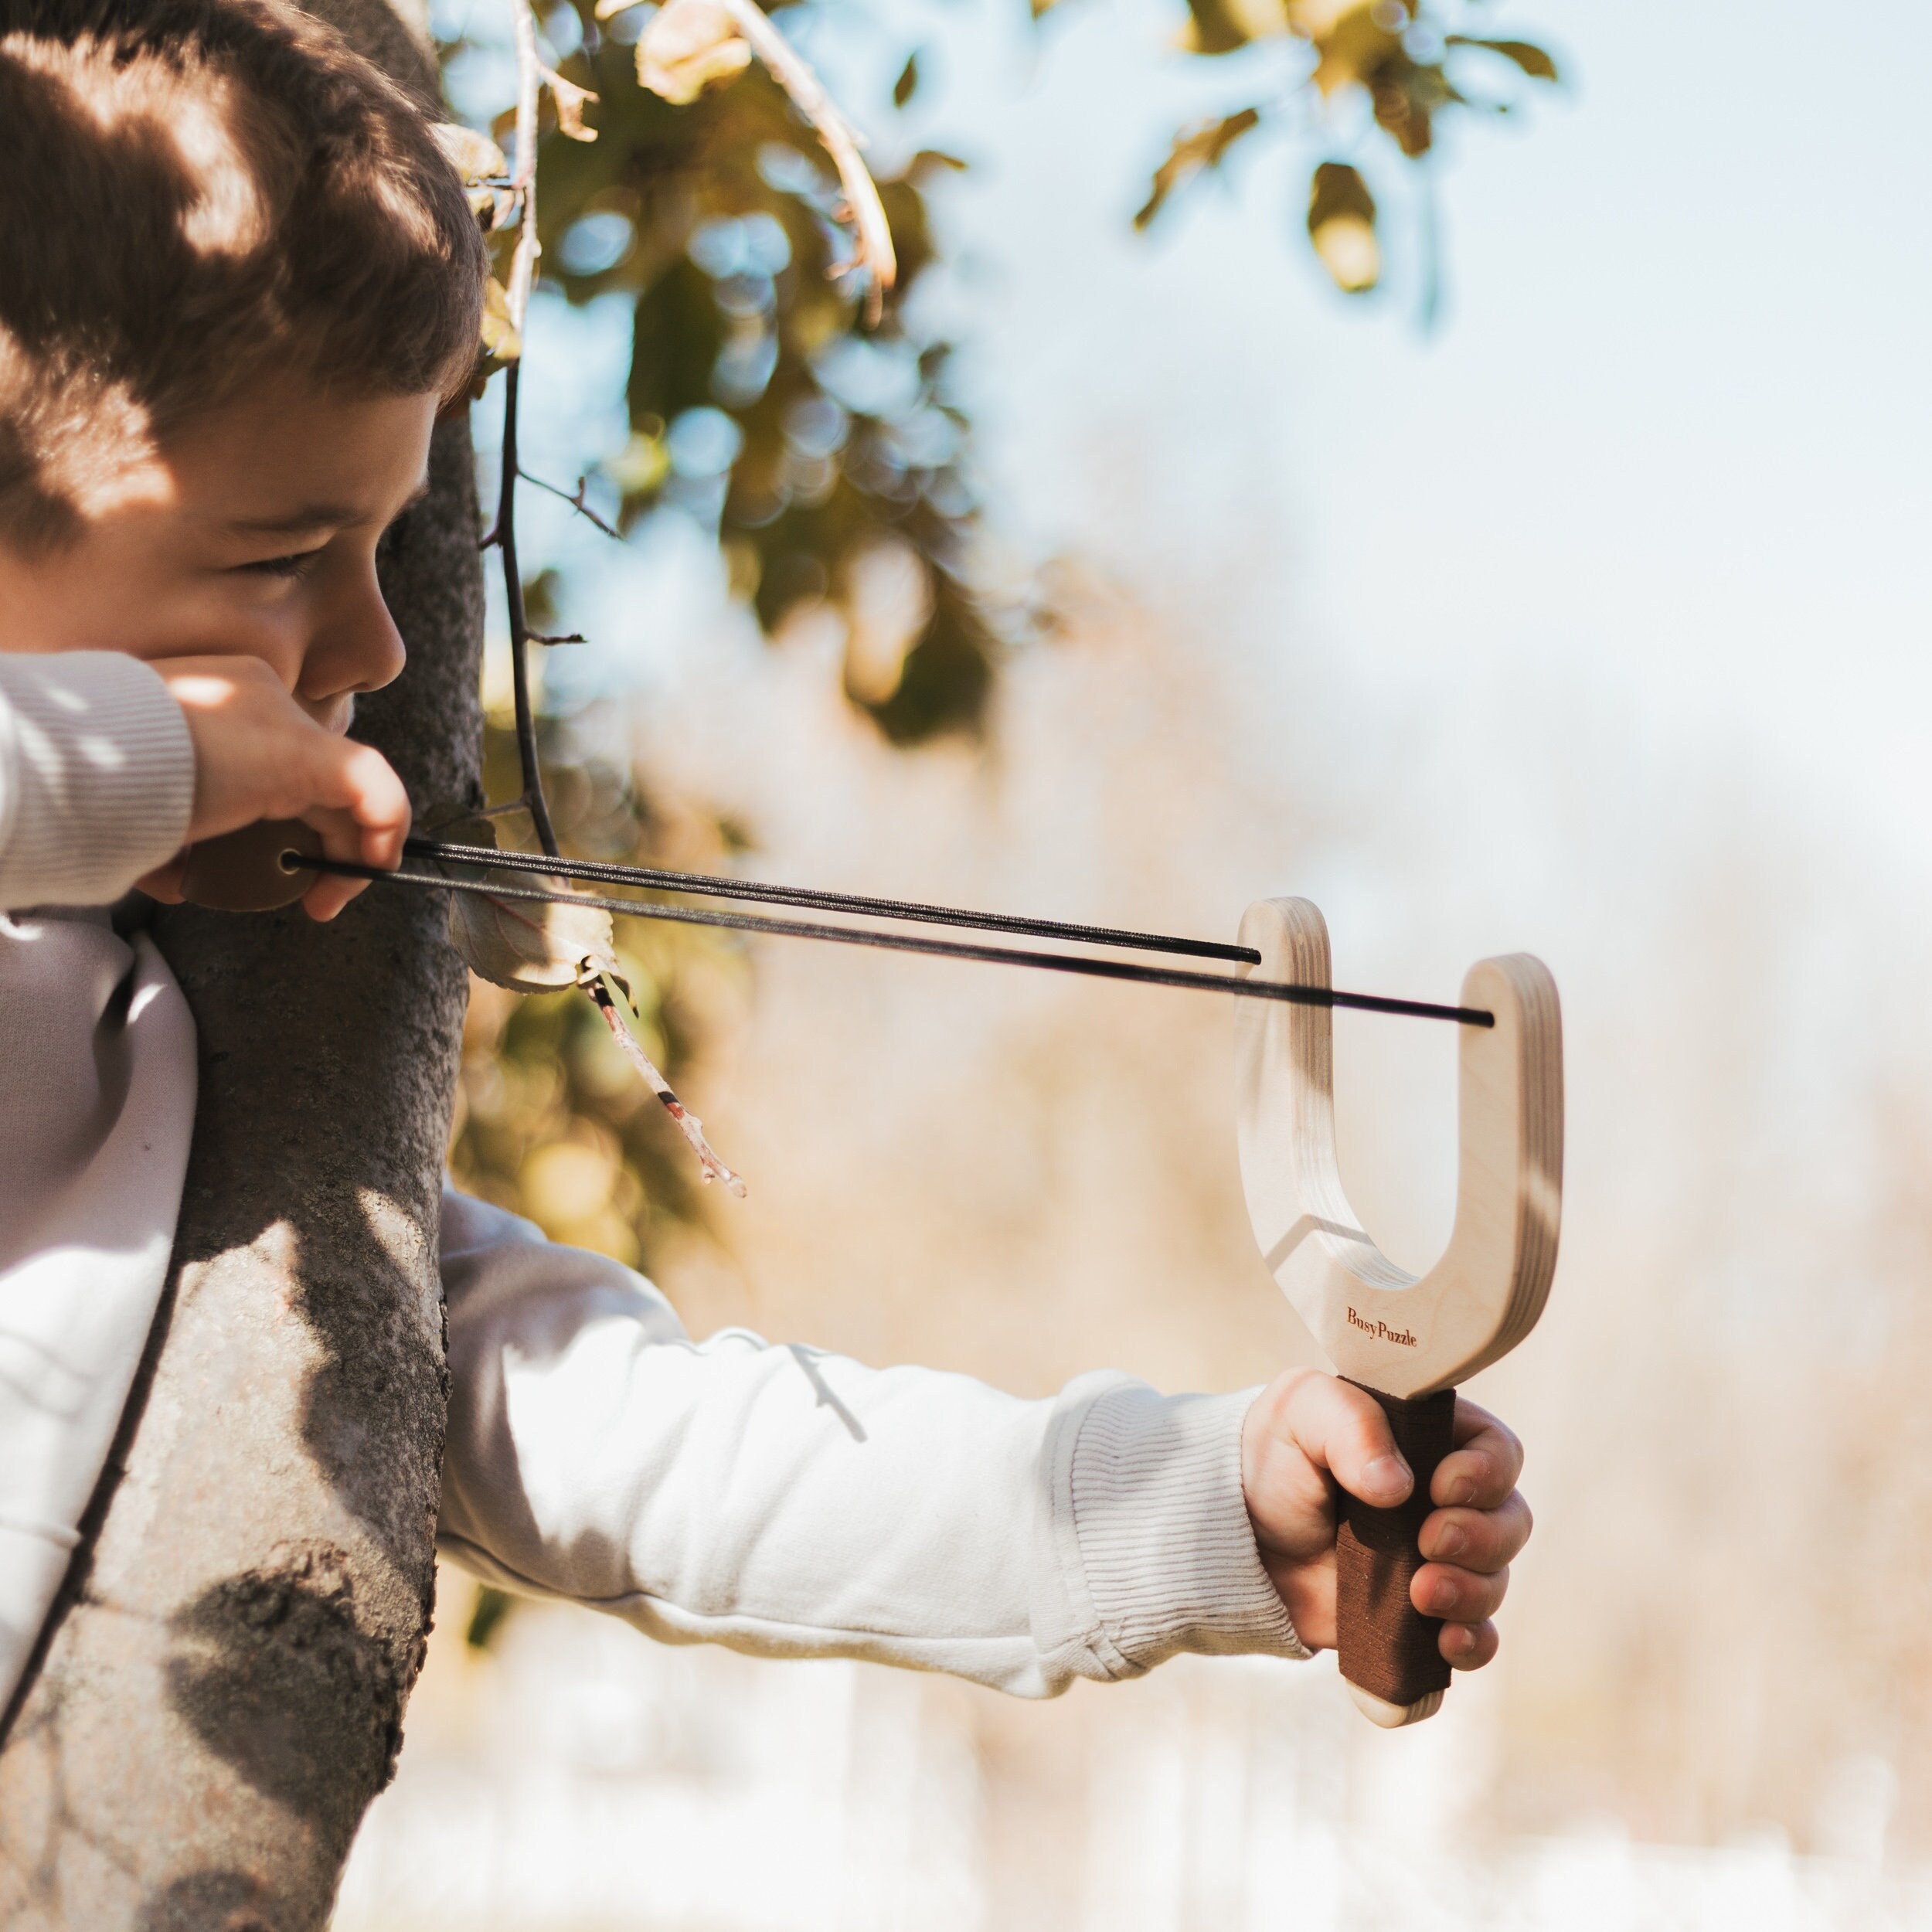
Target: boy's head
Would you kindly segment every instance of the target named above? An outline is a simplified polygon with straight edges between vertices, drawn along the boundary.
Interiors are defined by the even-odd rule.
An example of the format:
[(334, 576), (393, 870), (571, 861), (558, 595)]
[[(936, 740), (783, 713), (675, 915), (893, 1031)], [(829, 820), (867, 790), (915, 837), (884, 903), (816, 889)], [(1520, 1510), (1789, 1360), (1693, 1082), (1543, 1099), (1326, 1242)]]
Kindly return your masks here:
[(291, 7), (258, 0), (15, 0), (0, 16), (0, 124), (9, 129), (12, 178), (0, 213), (0, 535), (22, 551), (57, 543), (126, 457), (229, 401), (269, 371), (358, 396), (452, 392), (473, 366), (483, 272), (481, 240), (458, 182), (416, 107), (331, 31)]
[[(374, 541), (420, 479), (430, 420), (474, 368), (484, 272), (482, 241), (461, 185), (417, 107), (328, 29), (281, 0), (10, 0), (0, 11), (0, 122), (9, 131), (12, 175), (0, 209), (0, 648), (119, 648), (148, 656), (253, 648), (263, 603), (325, 602), (304, 619), (281, 611), (281, 631), (375, 624)], [(103, 570), (120, 573), (121, 634), (98, 634), (111, 607), (91, 592)], [(305, 577), (332, 580), (318, 591), (275, 589)], [(301, 521), (309, 508), (349, 512)]]

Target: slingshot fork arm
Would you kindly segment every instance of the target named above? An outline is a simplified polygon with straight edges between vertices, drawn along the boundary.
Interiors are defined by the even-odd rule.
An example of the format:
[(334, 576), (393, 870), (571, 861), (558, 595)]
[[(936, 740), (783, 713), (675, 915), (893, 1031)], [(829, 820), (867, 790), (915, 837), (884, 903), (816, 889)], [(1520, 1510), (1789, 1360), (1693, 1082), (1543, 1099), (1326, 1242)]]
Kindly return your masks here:
[[(1414, 1397), (1454, 1386), (1508, 1352), (1532, 1327), (1545, 1303), (1555, 1262), (1560, 1209), (1563, 1117), (1560, 1022), (1554, 981), (1540, 961), (1522, 954), (1478, 962), (1464, 978), (1462, 1003), (1494, 1014), (1494, 1027), (1461, 1029), (1459, 1187), (1454, 1230), (1440, 1260), (1420, 1279), (1388, 1261), (1361, 1225), (1343, 1190), (1335, 1147), (1332, 1016), (1324, 1007), (1256, 1003), (1237, 1012), (1237, 1106), (1243, 1186), (1255, 1233), (1271, 1272), (1338, 1369), (1351, 1379), (1393, 1396)], [(1257, 975), (1325, 987), (1331, 981), (1327, 930), (1318, 910), (1306, 900), (1259, 901), (1243, 919), (1240, 938), (1263, 954)]]

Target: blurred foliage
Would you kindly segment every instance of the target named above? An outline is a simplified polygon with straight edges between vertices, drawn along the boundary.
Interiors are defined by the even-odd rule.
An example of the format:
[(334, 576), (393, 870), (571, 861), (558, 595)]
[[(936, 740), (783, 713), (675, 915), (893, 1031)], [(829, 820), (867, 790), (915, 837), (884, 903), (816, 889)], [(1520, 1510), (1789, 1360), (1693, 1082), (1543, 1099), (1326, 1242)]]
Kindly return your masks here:
[[(879, 185), (900, 270), (877, 328), (864, 327), (861, 287), (828, 273), (850, 254), (836, 176), (813, 134), (761, 66), (734, 63), (689, 102), (677, 105), (639, 84), (636, 43), (651, 10), (641, 6), (599, 26), (590, 0), (564, 0), (544, 20), (566, 90), (589, 89), (594, 141), (569, 138), (549, 109), (538, 162), (543, 275), (573, 301), (619, 290), (634, 301), (628, 448), (603, 468), (624, 529), (659, 505), (676, 505), (718, 532), (733, 588), (773, 634), (800, 607), (827, 600), (849, 619), (846, 695), (895, 743), (981, 726), (1003, 648), (1037, 626), (1036, 612), (990, 607), (971, 578), (972, 544), (981, 507), (971, 478), (968, 417), (947, 380), (952, 344), (917, 325), (917, 290), (937, 259), (928, 192), (963, 162), (926, 150)], [(1274, 39), (1299, 52), (1267, 97), (1177, 133), (1134, 221), (1145, 230), (1196, 180), (1264, 131), (1330, 149), (1312, 168), (1308, 225), (1315, 252), (1342, 290), (1365, 294), (1380, 281), (1383, 253), (1365, 166), (1425, 164), (1449, 117), (1512, 111), (1502, 78), (1554, 82), (1556, 62), (1539, 45), (1478, 32), (1485, 0), (1190, 0), (1180, 43), (1189, 54), (1216, 59)], [(882, 550), (917, 573), (919, 621), (885, 642), (850, 624), (856, 579)], [(919, 49), (907, 49), (890, 100), (903, 110), (920, 87)]]
[[(923, 581), (923, 621), (886, 665), (875, 652), (847, 677), (848, 694), (893, 742), (909, 744), (981, 723), (1002, 644), (1012, 632), (970, 588), (968, 555), (979, 508), (964, 465), (968, 422), (947, 383), (951, 345), (911, 324), (906, 304), (936, 256), (925, 191), (961, 162), (923, 151), (879, 186), (900, 270), (877, 328), (862, 327), (861, 288), (828, 272), (849, 254), (835, 172), (776, 83), (755, 65), (731, 84), (675, 106), (638, 84), (634, 49), (566, 7), (549, 18), (552, 39), (580, 41), (563, 71), (597, 94), (593, 144), (547, 129), (538, 162), (544, 274), (574, 301), (617, 289), (634, 296), (634, 349), (627, 390), (632, 439), (605, 474), (619, 495), (621, 529), (661, 504), (674, 504), (718, 530), (733, 587), (772, 633), (799, 607), (825, 599), (845, 606), (870, 553), (888, 550), (908, 559)], [(903, 104), (917, 86), (917, 64), (909, 58), (896, 91)]]
[[(1446, 122), (1455, 115), (1506, 115), (1516, 103), (1496, 84), (1514, 77), (1555, 83), (1560, 76), (1553, 56), (1537, 43), (1462, 31), (1483, 19), (1485, 0), (1190, 0), (1181, 44), (1188, 53), (1209, 57), (1227, 56), (1270, 39), (1299, 44), (1288, 80), (1249, 107), (1178, 131), (1135, 224), (1145, 229), (1182, 186), (1219, 165), (1236, 142), (1258, 129), (1275, 126), (1304, 138), (1314, 131), (1307, 110), (1311, 100), (1319, 108), (1321, 134), (1352, 138), (1354, 148), (1421, 164), (1435, 151)], [(1341, 290), (1363, 294), (1379, 284), (1381, 260), (1375, 199), (1355, 160), (1330, 157), (1316, 163), (1311, 181), (1308, 233), (1316, 253)]]

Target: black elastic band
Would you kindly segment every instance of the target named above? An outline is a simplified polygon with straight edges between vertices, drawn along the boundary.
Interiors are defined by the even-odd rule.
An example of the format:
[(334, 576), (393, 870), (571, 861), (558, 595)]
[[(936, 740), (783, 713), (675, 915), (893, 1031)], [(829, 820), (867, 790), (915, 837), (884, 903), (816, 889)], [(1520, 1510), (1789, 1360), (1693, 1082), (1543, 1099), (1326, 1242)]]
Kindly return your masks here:
[[(1008, 964), (1145, 984), (1218, 992), (1294, 1004), (1444, 1020), (1486, 1028), (1495, 1026), (1494, 1015), (1484, 1010), (1339, 992), (1330, 988), (1143, 965), (1128, 961), (976, 944), (874, 930), (570, 893), (554, 893), (376, 868), (292, 852), (284, 855), (287, 868), (512, 901), (589, 906), (622, 916), (826, 941), (978, 962)], [(545, 861), (541, 869), (553, 872), (568, 869), (566, 863)]]
[(571, 859), (413, 838), (406, 841), (405, 854), (440, 862), (539, 873), (597, 882), (977, 929), (1257, 964), (1261, 956), (1252, 948), (1202, 940), (979, 911), (658, 869)]

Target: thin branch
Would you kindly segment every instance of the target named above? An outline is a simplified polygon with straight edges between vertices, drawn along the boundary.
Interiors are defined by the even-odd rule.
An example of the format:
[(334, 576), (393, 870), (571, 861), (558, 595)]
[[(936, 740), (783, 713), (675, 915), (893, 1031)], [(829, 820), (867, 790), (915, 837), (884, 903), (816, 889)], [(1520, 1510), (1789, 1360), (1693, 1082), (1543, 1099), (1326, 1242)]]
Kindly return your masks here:
[(614, 1037), (656, 1095), (696, 1154), (705, 1181), (717, 1181), (736, 1198), (746, 1197), (746, 1182), (716, 1154), (703, 1133), (702, 1122), (684, 1107), (649, 1057), (624, 1015), (623, 1003), (607, 975), (600, 974), (585, 984), (585, 989), (603, 1015)]
[(569, 504), (600, 532), (615, 540), (622, 541), (621, 533), (590, 506), (587, 500), (587, 477), (580, 476), (575, 493), (569, 492), (525, 470), (519, 469), (519, 474), (522, 480)]
[(539, 97), (544, 70), (537, 51), (536, 20), (527, 0), (512, 0), (511, 9), (518, 77), (512, 186), (519, 203), (519, 233), (506, 292), (512, 322), (521, 337), (540, 247), (537, 231), (536, 189)]
[(519, 404), (522, 362), (519, 358), (506, 369), (501, 485), (495, 535), (502, 562), (502, 574), (509, 622), (516, 736), (524, 794), (542, 849), (551, 857), (560, 852), (543, 794), (528, 672), (527, 647), (531, 638), (517, 557), (514, 492), (519, 472), (517, 457)]
[[(528, 674), (527, 651), (529, 634), (515, 543), (515, 490), (521, 471), (518, 450), (519, 408), (522, 361), (520, 354), (506, 368), (499, 500), (492, 539), (500, 553), (509, 627), (516, 735), (526, 803), (543, 850), (553, 858), (560, 851), (543, 790)], [(527, 0), (512, 0), (511, 9), (519, 80), (512, 179), (519, 206), (519, 233), (507, 294), (512, 318), (520, 341), (538, 250), (535, 188), (537, 148), (537, 111), (543, 69), (537, 52), (536, 21)]]
[(856, 235), (853, 261), (835, 265), (830, 272), (835, 276), (859, 267), (869, 271), (866, 310), (869, 323), (876, 326), (882, 316), (885, 293), (896, 281), (896, 263), (890, 230), (876, 185), (859, 152), (862, 140), (845, 118), (811, 68), (754, 0), (720, 0), (736, 27), (814, 128), (837, 168)]

